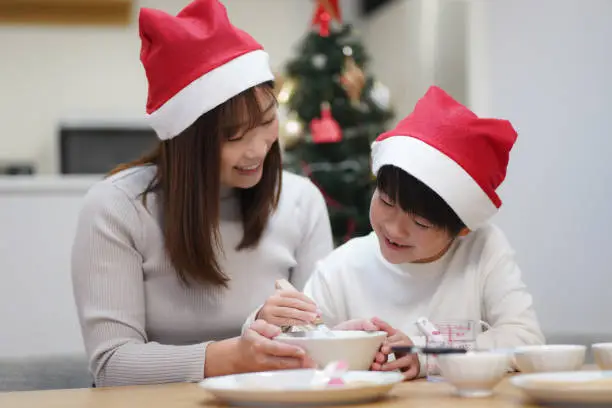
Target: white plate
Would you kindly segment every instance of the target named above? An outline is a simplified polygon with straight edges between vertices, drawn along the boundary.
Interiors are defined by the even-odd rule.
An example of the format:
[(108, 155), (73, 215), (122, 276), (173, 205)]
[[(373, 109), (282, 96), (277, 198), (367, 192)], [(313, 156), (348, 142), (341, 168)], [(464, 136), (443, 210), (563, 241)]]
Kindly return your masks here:
[(315, 370), (286, 370), (255, 373), (231, 375), (206, 379), (198, 384), (224, 403), (235, 405), (307, 405), (353, 403), (364, 402), (378, 399), (385, 395), (396, 384), (403, 381), (402, 373), (394, 372), (349, 371), (342, 377), (348, 385), (330, 388), (317, 387), (309, 385), (316, 372)]
[(511, 383), (520, 389), (533, 399), (539, 402), (552, 403), (581, 403), (612, 404), (612, 371), (575, 371), (571, 372), (541, 373), (517, 375), (511, 378)]

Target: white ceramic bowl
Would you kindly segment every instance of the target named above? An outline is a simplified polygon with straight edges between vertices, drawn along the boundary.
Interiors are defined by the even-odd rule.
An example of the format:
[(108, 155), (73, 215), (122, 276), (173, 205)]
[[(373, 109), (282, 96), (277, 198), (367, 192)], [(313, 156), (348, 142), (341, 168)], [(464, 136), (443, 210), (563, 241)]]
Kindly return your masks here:
[(506, 374), (511, 358), (511, 354), (502, 352), (477, 351), (464, 354), (450, 354), (438, 356), (438, 363), (443, 377), (456, 388), (457, 394), (463, 397), (486, 397), (492, 395), (494, 387), (503, 379)]
[(321, 368), (325, 367), (329, 362), (341, 360), (347, 362), (350, 370), (368, 370), (372, 363), (376, 354), (388, 333), (380, 331), (376, 332), (354, 331), (332, 331), (332, 336), (326, 336), (322, 334), (315, 334), (305, 337), (293, 337), (289, 334), (282, 334), (274, 338), (281, 342), (296, 345), (303, 348), (307, 353), (317, 364)]
[(612, 343), (596, 343), (591, 346), (593, 353), (594, 359), (599, 368), (603, 370), (612, 370)]
[(554, 344), (550, 345), (525, 346), (516, 348), (514, 354), (514, 358), (517, 368), (524, 373), (547, 372), (573, 371), (581, 369), (584, 363), (586, 351), (586, 346), (582, 345), (567, 345)]

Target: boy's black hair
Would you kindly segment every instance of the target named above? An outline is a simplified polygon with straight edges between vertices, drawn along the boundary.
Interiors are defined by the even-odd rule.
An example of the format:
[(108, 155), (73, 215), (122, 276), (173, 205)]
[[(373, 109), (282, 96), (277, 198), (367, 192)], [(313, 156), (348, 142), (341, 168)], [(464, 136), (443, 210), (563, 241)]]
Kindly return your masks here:
[(384, 165), (379, 170), (377, 176), (377, 188), (401, 207), (402, 211), (424, 218), (433, 224), (433, 225), (446, 230), (453, 236), (458, 235), (465, 225), (451, 207), (434, 191), (418, 179), (398, 167), (391, 165)]

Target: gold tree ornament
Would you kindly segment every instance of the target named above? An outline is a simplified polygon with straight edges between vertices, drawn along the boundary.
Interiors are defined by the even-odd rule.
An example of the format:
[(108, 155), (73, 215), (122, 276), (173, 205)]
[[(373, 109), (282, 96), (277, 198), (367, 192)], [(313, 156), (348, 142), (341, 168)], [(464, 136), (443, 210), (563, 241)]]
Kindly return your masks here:
[(291, 148), (301, 140), (303, 136), (303, 125), (296, 116), (291, 118), (285, 123), (282, 134), (283, 134), (283, 146), (286, 148)]
[(279, 79), (275, 79), (275, 94), (277, 99), (280, 104), (284, 104), (288, 103), (294, 92), (296, 88), (297, 82), (295, 79), (291, 78), (279, 77)]
[(341, 83), (351, 102), (355, 106), (359, 106), (362, 92), (365, 86), (366, 81), (366, 77), (363, 71), (356, 63), (352, 56), (352, 50), (350, 47), (346, 47), (343, 51), (345, 55), (345, 60), (343, 70), (340, 79)]
[(277, 98), (284, 84), (285, 80), (285, 78), (281, 73), (275, 72), (274, 75), (274, 94)]
[(296, 112), (290, 111), (286, 104), (279, 104), (278, 110), (279, 136), (280, 142), (283, 149), (293, 147), (302, 137), (304, 133), (303, 132), (304, 127)]

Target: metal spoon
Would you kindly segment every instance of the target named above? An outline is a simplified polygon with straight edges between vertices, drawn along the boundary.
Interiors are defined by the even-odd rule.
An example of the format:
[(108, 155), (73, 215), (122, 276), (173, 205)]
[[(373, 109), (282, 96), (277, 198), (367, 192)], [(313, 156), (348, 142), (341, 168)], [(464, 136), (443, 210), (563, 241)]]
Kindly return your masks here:
[(434, 347), (403, 346), (396, 346), (391, 348), (392, 353), (406, 353), (411, 354), (415, 353), (424, 354), (464, 354), (471, 350), (469, 350), (462, 348)]

